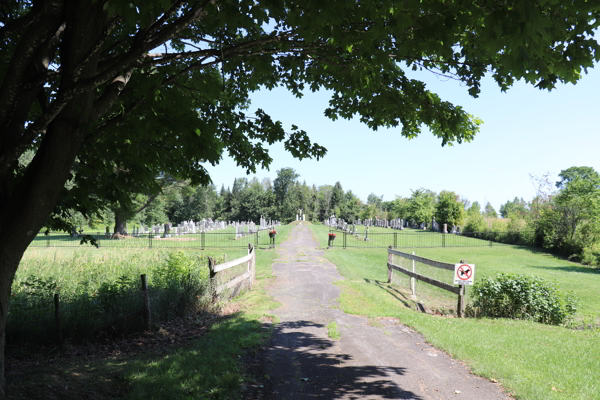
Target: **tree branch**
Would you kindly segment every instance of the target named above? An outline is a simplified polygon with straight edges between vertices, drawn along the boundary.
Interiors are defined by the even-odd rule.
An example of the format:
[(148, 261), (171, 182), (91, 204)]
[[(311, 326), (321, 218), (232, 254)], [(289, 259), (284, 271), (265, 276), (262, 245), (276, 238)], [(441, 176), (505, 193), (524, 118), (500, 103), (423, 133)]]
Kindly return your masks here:
[(10, 35), (16, 32), (29, 27), (39, 21), (41, 14), (34, 8), (28, 13), (18, 18), (7, 23), (0, 28), (0, 41), (5, 39)]
[(92, 119), (95, 121), (102, 117), (110, 108), (114, 103), (129, 81), (135, 68), (131, 67), (122, 75), (117, 76), (108, 87), (100, 98), (96, 100), (93, 106)]

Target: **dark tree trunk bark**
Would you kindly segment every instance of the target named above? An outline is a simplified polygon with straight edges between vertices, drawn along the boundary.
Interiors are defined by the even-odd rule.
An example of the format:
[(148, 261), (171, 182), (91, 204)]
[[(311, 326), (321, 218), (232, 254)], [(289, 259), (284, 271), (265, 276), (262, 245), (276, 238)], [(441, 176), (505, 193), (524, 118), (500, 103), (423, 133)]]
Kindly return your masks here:
[[(4, 349), (6, 325), (12, 282), (24, 252), (43, 226), (48, 217), (53, 211), (70, 173), (73, 164), (85, 138), (84, 123), (91, 120), (95, 91), (89, 91), (74, 96), (59, 110), (45, 130), (40, 135), (40, 146), (21, 180), (0, 198), (0, 400), (7, 397), (4, 373)], [(91, 7), (88, 1), (70, 2), (69, 6), (59, 5), (64, 13), (67, 28), (60, 48), (61, 56), (61, 84), (58, 89), (59, 95), (73, 84), (72, 80), (75, 75), (82, 79), (96, 75), (97, 55), (92, 56), (83, 68), (79, 66), (82, 59), (102, 34), (105, 15), (96, 7)], [(0, 182), (2, 186), (13, 178), (10, 171)]]
[(114, 210), (115, 214), (115, 221), (114, 234), (127, 235), (127, 215), (120, 210)]

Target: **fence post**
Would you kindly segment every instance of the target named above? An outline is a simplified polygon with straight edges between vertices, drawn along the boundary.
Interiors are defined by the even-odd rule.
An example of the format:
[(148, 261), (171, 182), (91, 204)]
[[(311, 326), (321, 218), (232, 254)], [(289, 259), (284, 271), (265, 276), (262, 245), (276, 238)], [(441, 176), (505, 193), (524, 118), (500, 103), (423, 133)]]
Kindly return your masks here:
[(251, 262), (252, 262), (251, 266), (252, 270), (251, 269), (252, 280), (253, 284), (256, 279), (256, 252), (257, 248), (255, 245), (252, 250), (252, 257)]
[(151, 231), (148, 235), (149, 241), (149, 248), (152, 248), (152, 235)]
[[(388, 264), (393, 264), (393, 255), (389, 250), (390, 250), (392, 246), (389, 246), (388, 250)], [(392, 283), (392, 276), (393, 272), (392, 268), (388, 265), (388, 283)]]
[(212, 289), (212, 298), (215, 302), (218, 296), (217, 289), (216, 275), (218, 274), (214, 271), (215, 264), (215, 261), (213, 257), (208, 257), (208, 264), (210, 280), (210, 286)]
[(50, 247), (50, 235), (48, 235), (46, 240), (47, 242), (47, 247)]
[(457, 316), (459, 317), (463, 317), (464, 316), (465, 306), (465, 285), (459, 285), (460, 288), (458, 296), (457, 312)]
[(442, 233), (442, 246), (443, 248), (447, 247), (445, 245), (445, 238), (446, 234), (444, 233)]
[(62, 335), (60, 323), (60, 297), (58, 293), (54, 295), (55, 315), (56, 334), (56, 338), (58, 345), (62, 344)]
[[(411, 277), (411, 290), (412, 296), (416, 296), (416, 290), (415, 285), (416, 281), (414, 277)], [(412, 259), (412, 272), (415, 273), (415, 261), (416, 260)], [(415, 253), (413, 250), (412, 255), (415, 255)]]
[(397, 232), (394, 232), (394, 249), (398, 248), (397, 247)]
[[(250, 286), (252, 286), (254, 278), (252, 272), (252, 258), (250, 258), (247, 263), (247, 269), (250, 275)], [(248, 255), (249, 255), (253, 253), (253, 249), (252, 244), (249, 243), (248, 246)]]
[(149, 295), (148, 290), (147, 275), (142, 273), (141, 278), (141, 288), (143, 299), (143, 305), (142, 316), (144, 320), (144, 329), (149, 332), (151, 329), (150, 306), (149, 303)]
[(346, 249), (346, 236), (347, 234), (345, 230), (343, 233), (343, 248)]
[(259, 233), (258, 229), (255, 233), (255, 242), (254, 246), (255, 248), (258, 247), (259, 243)]
[(201, 233), (201, 250), (204, 250), (205, 248), (205, 234), (204, 229)]

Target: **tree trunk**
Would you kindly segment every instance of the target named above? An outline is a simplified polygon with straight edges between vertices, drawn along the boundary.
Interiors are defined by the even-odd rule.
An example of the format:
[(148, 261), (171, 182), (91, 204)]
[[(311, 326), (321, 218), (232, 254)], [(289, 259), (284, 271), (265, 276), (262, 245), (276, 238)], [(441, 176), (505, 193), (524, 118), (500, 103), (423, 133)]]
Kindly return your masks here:
[[(85, 132), (81, 131), (84, 121), (89, 121), (92, 114), (95, 91), (89, 91), (75, 96), (59, 110), (54, 118), (40, 136), (40, 146), (20, 181), (7, 192), (2, 193), (0, 208), (0, 400), (7, 397), (4, 374), (4, 349), (6, 325), (12, 282), (24, 252), (41, 229), (57, 203), (85, 137)], [(93, 45), (102, 33), (104, 15), (86, 2), (81, 1), (77, 4), (73, 3), (66, 7), (69, 36), (73, 39), (64, 43), (60, 50), (62, 63), (61, 73), (67, 81), (75, 73), (82, 79), (96, 74), (97, 55), (83, 68), (79, 69), (80, 61)], [(9, 174), (2, 177), (1, 187), (14, 178)], [(61, 82), (65, 87), (71, 82)]]
[(119, 210), (113, 210), (115, 214), (115, 221), (114, 234), (127, 235), (127, 217), (125, 213), (123, 211)]

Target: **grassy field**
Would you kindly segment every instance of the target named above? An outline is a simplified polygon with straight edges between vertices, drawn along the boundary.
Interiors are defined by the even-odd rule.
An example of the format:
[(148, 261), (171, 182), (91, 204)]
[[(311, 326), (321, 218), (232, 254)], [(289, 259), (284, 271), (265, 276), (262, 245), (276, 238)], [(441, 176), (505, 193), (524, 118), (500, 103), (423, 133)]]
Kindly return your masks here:
[[(600, 322), (600, 301), (597, 290), (600, 286), (600, 270), (562, 259), (536, 249), (504, 245), (490, 247), (486, 246), (446, 248), (401, 248), (402, 252), (412, 253), (414, 251), (416, 255), (452, 264), (464, 260), (476, 265), (476, 278), (493, 276), (500, 272), (535, 275), (556, 283), (562, 292), (573, 291), (580, 299), (578, 318)], [(338, 267), (343, 275), (353, 281), (367, 280), (382, 282), (387, 282), (387, 253), (385, 249), (363, 249), (349, 248), (345, 249), (333, 248), (326, 253)], [(321, 247), (326, 247), (328, 227), (321, 225), (312, 225), (312, 229)], [(452, 272), (429, 267), (428, 277), (434, 272), (442, 280), (450, 283), (452, 279)], [(424, 283), (417, 282), (417, 294), (421, 291), (426, 295), (433, 293), (447, 293)], [(395, 278), (402, 288), (408, 289), (409, 279), (395, 272)], [(467, 296), (471, 293), (467, 290)]]
[[(269, 244), (268, 230), (262, 230), (255, 234), (244, 234), (247, 236), (236, 238), (235, 228), (231, 227), (223, 230), (207, 231), (203, 233), (199, 232), (194, 234), (177, 235), (171, 232), (171, 237), (163, 238), (161, 234), (141, 234), (137, 236), (129, 236), (118, 238), (112, 238), (101, 232), (93, 231), (84, 233), (92, 236), (100, 247), (115, 248), (195, 248), (222, 248), (243, 247), (250, 243), (263, 247)], [(63, 232), (53, 232), (48, 235), (42, 233), (38, 234), (31, 243), (30, 248), (45, 247), (79, 247), (81, 238), (77, 236), (72, 237), (68, 234)]]
[[(387, 252), (383, 249), (333, 249), (326, 250), (325, 256), (335, 264), (345, 279), (336, 283), (342, 289), (340, 303), (345, 312), (371, 317), (394, 317), (422, 333), (429, 342), (468, 364), (474, 373), (500, 381), (516, 398), (532, 400), (553, 399), (600, 399), (600, 329), (575, 330), (522, 321), (479, 319), (456, 319), (415, 312), (415, 303), (410, 297), (407, 279), (397, 278), (402, 286), (387, 284)], [(415, 249), (417, 255), (451, 263), (464, 259), (477, 265), (476, 279), (502, 272), (512, 272), (537, 276), (556, 281), (562, 291), (572, 290), (582, 299), (578, 317), (581, 323), (600, 323), (600, 300), (596, 292), (600, 282), (600, 273), (593, 269), (532, 250), (510, 246), (495, 247)], [(440, 301), (436, 293), (418, 282), (417, 298), (425, 303)], [(326, 248), (328, 227), (312, 226), (313, 231), (321, 246)], [(408, 252), (412, 249), (401, 249)]]
[[(337, 235), (332, 247), (384, 248), (391, 246), (398, 248), (420, 248), (453, 247), (502, 246), (508, 244), (516, 244), (523, 245), (532, 243), (533, 233), (529, 231), (517, 232), (500, 232), (502, 231), (455, 234), (443, 234), (439, 232), (413, 229), (395, 230), (389, 228), (371, 227), (356, 225), (352, 234), (338, 230), (330, 230)], [(322, 225), (323, 229), (328, 228)]]
[[(64, 391), (58, 398), (80, 398), (76, 393), (86, 393), (85, 398), (99, 399), (108, 392), (125, 399), (188, 399), (193, 398), (222, 399), (243, 398), (242, 389), (254, 379), (244, 370), (242, 359), (269, 337), (274, 317), (267, 312), (279, 306), (267, 294), (265, 288), (272, 277), (271, 263), (277, 257), (274, 249), (257, 249), (256, 280), (252, 290), (244, 293), (226, 307), (240, 310), (210, 327), (208, 333), (184, 345), (176, 345), (164, 352), (149, 352), (139, 356), (113, 357), (93, 362), (85, 359), (67, 363), (53, 363), (47, 367), (37, 366), (18, 382), (9, 382), (17, 399), (31, 398), (31, 389), (35, 394), (40, 386), (54, 393), (59, 388)], [(88, 275), (100, 279), (111, 279), (127, 270), (137, 273), (163, 260), (170, 252), (162, 250), (141, 250), (121, 249), (116, 250), (76, 249), (28, 249), (17, 277), (22, 282), (30, 274), (55, 279), (67, 288), (72, 284), (76, 287), (81, 283), (70, 283), (68, 279), (87, 279)], [(218, 249), (210, 252), (185, 251), (189, 255), (211, 255), (230, 260), (248, 254), (246, 249)], [(278, 243), (284, 241), (292, 226), (278, 227)], [(95, 265), (86, 272), (85, 263)], [(169, 335), (167, 331), (160, 330), (157, 335)], [(193, 325), (196, 320), (192, 317), (188, 323)], [(106, 382), (111, 382), (109, 390)]]

